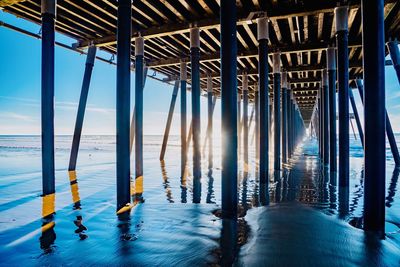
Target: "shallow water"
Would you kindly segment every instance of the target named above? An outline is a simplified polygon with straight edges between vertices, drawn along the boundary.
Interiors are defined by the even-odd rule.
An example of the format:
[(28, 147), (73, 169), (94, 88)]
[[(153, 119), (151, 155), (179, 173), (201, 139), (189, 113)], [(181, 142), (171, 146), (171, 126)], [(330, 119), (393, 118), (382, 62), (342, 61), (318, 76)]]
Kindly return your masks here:
[[(136, 206), (131, 213), (131, 218), (118, 220), (115, 215), (115, 136), (83, 136), (77, 164), (77, 188), (71, 188), (67, 170), (71, 141), (71, 136), (56, 136), (56, 197), (55, 202), (56, 216), (42, 220), (40, 136), (0, 136), (0, 248), (0, 258), (3, 265), (18, 265), (21, 261), (29, 265), (124, 264), (133, 263), (140, 265), (204, 265), (218, 262), (218, 251), (223, 222), (213, 215), (212, 211), (219, 208), (221, 196), (220, 141), (214, 140), (214, 167), (211, 171), (207, 169), (207, 157), (203, 156), (201, 205), (190, 204), (193, 198), (192, 178), (190, 174), (183, 185), (180, 176), (180, 149), (178, 136), (170, 136), (165, 162), (158, 161), (163, 136), (144, 136), (144, 191), (145, 203)], [(346, 224), (362, 216), (363, 197), (362, 150), (358, 140), (351, 139), (351, 168), (350, 187), (347, 191), (331, 185), (332, 177), (320, 170), (317, 154), (317, 144), (315, 140), (306, 140), (305, 145), (299, 148), (289, 167), (275, 178), (271, 173), (270, 181), (269, 200), (271, 207), (300, 203), (326, 214), (333, 220)], [(387, 175), (387, 239), (400, 246), (400, 196), (396, 193), (398, 189), (398, 173), (393, 173), (393, 161), (388, 148)], [(246, 176), (242, 173), (243, 161), (240, 162), (239, 187), (239, 203), (246, 210), (260, 214), (255, 207), (262, 205), (253, 161), (250, 160), (251, 170)], [(76, 216), (82, 216), (88, 238), (81, 240), (79, 234), (74, 233)], [(54, 222), (55, 226), (43, 236), (42, 224)], [(256, 225), (249, 223), (254, 238)], [(250, 159), (254, 158), (254, 147), (250, 147)], [(351, 237), (353, 231), (346, 228), (345, 232)], [(74, 204), (78, 192), (80, 201)], [(356, 237), (357, 229), (353, 228)]]

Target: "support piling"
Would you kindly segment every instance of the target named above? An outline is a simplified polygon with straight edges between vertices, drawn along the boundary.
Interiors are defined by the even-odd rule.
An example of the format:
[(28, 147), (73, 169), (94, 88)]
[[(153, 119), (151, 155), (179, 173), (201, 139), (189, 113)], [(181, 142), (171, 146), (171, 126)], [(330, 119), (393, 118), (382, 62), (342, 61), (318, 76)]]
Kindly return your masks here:
[(130, 82), (131, 60), (131, 0), (118, 0), (117, 21), (117, 91), (116, 116), (116, 152), (117, 188), (117, 212), (126, 205), (130, 203), (130, 155), (129, 150), (130, 140), (129, 136), (130, 132), (129, 122), (130, 116)]
[(260, 148), (260, 113), (259, 94), (259, 90), (258, 85), (254, 95), (255, 115), (255, 143), (256, 165), (257, 171), (259, 166)]
[(268, 124), (269, 116), (269, 98), (268, 94), (269, 90), (268, 83), (268, 40), (269, 36), (268, 29), (268, 19), (266, 16), (257, 19), (257, 32), (259, 44), (258, 50), (259, 56), (258, 72), (259, 74), (259, 92), (260, 116), (259, 121), (260, 119), (259, 152), (260, 156), (259, 161), (260, 188), (263, 188), (267, 190), (261, 190), (267, 192), (268, 187), (269, 157), (269, 122)]
[(349, 91), (350, 102), (353, 110), (353, 112), (356, 122), (357, 128), (359, 135), (362, 146), (364, 147), (364, 136), (362, 127), (358, 112), (355, 101), (354, 96), (351, 88)]
[(339, 110), (339, 186), (349, 186), (349, 72), (348, 37), (348, 7), (346, 6), (335, 7), (336, 35), (338, 70), (338, 92), (339, 102), (338, 100)]
[(325, 68), (322, 72), (322, 91), (323, 121), (323, 132), (322, 136), (323, 148), (323, 163), (326, 167), (329, 163), (329, 148), (330, 150), (329, 143), (329, 104), (328, 83), (328, 76), (327, 71)]
[(292, 150), (291, 135), (292, 121), (291, 102), (291, 92), (289, 84), (287, 87), (286, 103), (287, 107), (287, 149), (287, 155), (288, 159), (292, 157)]
[(180, 85), (181, 89), (180, 100), (180, 109), (181, 131), (181, 179), (185, 178), (186, 171), (187, 157), (187, 139), (186, 141), (187, 135), (187, 94), (186, 90), (187, 80), (187, 67), (186, 62), (181, 62), (180, 67)]
[(281, 80), (280, 57), (280, 53), (273, 53), (273, 76), (274, 82), (273, 86), (274, 92), (274, 131), (274, 170), (277, 171), (281, 169), (281, 110), (280, 106), (281, 96)]
[[(221, 37), (220, 35), (221, 47), (220, 51), (221, 57), (221, 115), (223, 119), (221, 127), (222, 137), (222, 171), (221, 175), (222, 183), (222, 191), (221, 195), (222, 201), (222, 216), (236, 221), (238, 200), (237, 191), (237, 162), (238, 158), (237, 147), (238, 142), (237, 137), (237, 64), (236, 56), (237, 52), (236, 25), (237, 8), (235, 0), (229, 1), (221, 1), (220, 23)], [(232, 232), (235, 233), (233, 237), (236, 241), (236, 224)]]
[(213, 96), (212, 79), (210, 75), (207, 80), (207, 96), (208, 116), (208, 122), (207, 133), (208, 139), (207, 137), (208, 143), (208, 168), (211, 169), (213, 168), (213, 107), (214, 109)]
[(143, 202), (143, 196), (142, 198), (143, 190), (143, 82), (143, 78), (144, 42), (144, 38), (139, 36), (140, 37), (135, 38), (135, 112), (136, 110), (135, 119), (135, 201)]
[(244, 73), (243, 78), (243, 151), (244, 173), (246, 173), (249, 171), (248, 160), (249, 156), (248, 151), (248, 134), (249, 130), (248, 115), (248, 78), (246, 73)]
[(55, 193), (55, 172), (54, 149), (54, 86), (55, 44), (55, 28), (56, 6), (56, 1), (46, 0), (42, 0), (41, 5), (42, 27), (42, 43), (41, 56), (42, 60), (41, 65), (41, 135), (42, 157), (42, 192), (44, 196)]
[(288, 121), (287, 100), (287, 73), (283, 71), (282, 76), (282, 82), (281, 80), (282, 86), (281, 84), (282, 90), (282, 163), (287, 163), (288, 153), (288, 148), (287, 150), (288, 144), (287, 137)]
[[(135, 120), (136, 108), (134, 105), (133, 112), (131, 121), (130, 136), (130, 154), (132, 154), (132, 151), (135, 138)], [(143, 91), (146, 83), (148, 68), (146, 67), (144, 67), (143, 82)]]
[(178, 93), (179, 87), (179, 81), (175, 81), (175, 82), (171, 99), (166, 126), (164, 133), (162, 146), (160, 156), (160, 161), (164, 160), (165, 154), (169, 136), (170, 129), (173, 117), (174, 110)]
[(89, 89), (94, 62), (96, 55), (96, 50), (97, 50), (95, 46), (90, 46), (88, 50), (87, 58), (86, 59), (85, 70), (81, 89), (81, 93), (78, 108), (73, 137), (72, 146), (70, 155), (69, 166), (68, 170), (72, 171), (76, 170), (76, 166), (79, 148), (84, 118)]
[(199, 63), (200, 55), (200, 37), (199, 28), (195, 27), (190, 29), (190, 48), (191, 70), (192, 96), (192, 126), (193, 148), (193, 191), (194, 189), (193, 198), (193, 203), (199, 203), (201, 196), (201, 144), (200, 137), (201, 132), (200, 113), (200, 61)]
[(336, 119), (336, 53), (334, 47), (328, 47), (326, 52), (327, 58), (328, 81), (329, 101), (329, 132), (330, 152), (329, 156), (330, 162), (330, 172), (337, 172), (337, 142)]
[(364, 79), (365, 83), (364, 88), (364, 128), (365, 132), (364, 139), (365, 143), (364, 154), (364, 230), (378, 232), (383, 238), (385, 230), (385, 182), (386, 160), (385, 135), (386, 116), (385, 101), (385, 59), (384, 26), (384, 0), (362, 0), (362, 18), (363, 46), (364, 55), (363, 57)]

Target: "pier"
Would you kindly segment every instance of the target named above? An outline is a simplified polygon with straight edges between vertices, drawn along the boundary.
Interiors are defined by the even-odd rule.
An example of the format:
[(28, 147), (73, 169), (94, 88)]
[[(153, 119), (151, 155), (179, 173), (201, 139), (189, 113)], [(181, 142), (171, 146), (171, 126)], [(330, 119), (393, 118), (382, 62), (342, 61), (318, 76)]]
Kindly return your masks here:
[[(9, 252), (14, 255), (3, 262), (11, 266), (23, 258), (23, 254), (15, 255), (17, 248), (34, 246), (33, 236), (40, 235), (40, 248), (50, 255), (58, 241), (63, 248), (74, 243), (67, 235), (67, 222), (82, 208), (87, 214), (76, 219), (81, 245), (29, 263), (51, 265), (72, 263), (110, 265), (151, 265), (292, 266), (348, 266), (353, 265), (398, 266), (400, 262), (400, 238), (390, 233), (400, 231), (396, 213), (385, 213), (394, 200), (400, 166), (400, 157), (396, 139), (385, 101), (385, 68), (393, 68), (400, 84), (400, 56), (398, 40), (400, 36), (400, 2), (392, 0), (332, 1), (185, 0), (181, 1), (84, 0), (0, 0), (0, 10), (41, 26), (38, 34), (0, 20), (0, 27), (38, 39), (41, 43), (41, 179), (31, 183), (40, 192), (40, 199), (29, 196), (27, 185), (22, 186), (20, 198), (0, 203), (4, 216), (14, 216), (9, 206), (25, 219), (0, 229), (4, 249), (1, 259)], [(80, 154), (88, 97), (92, 93), (91, 82), (98, 62), (115, 65), (116, 110), (115, 163), (94, 168), (79, 168)], [(56, 47), (86, 55), (86, 60), (67, 165), (62, 171), (55, 168), (55, 75)], [(171, 99), (158, 99), (170, 104), (165, 117), (166, 125), (155, 156), (147, 149), (144, 131), (144, 93), (149, 79), (171, 86)], [(1, 186), (19, 189), (7, 178), (0, 186), (0, 194), (13, 199), (8, 191), (2, 192)], [(170, 135), (173, 119), (179, 120), (179, 135), (177, 139)], [(73, 259), (75, 250), (87, 250), (91, 256), (79, 260)], [(362, 156), (353, 155), (354, 140), (360, 141)], [(73, 44), (56, 41), (57, 35), (74, 38)], [(221, 124), (214, 122), (216, 107), (221, 110)], [(81, 226), (86, 222), (94, 232), (93, 236)], [(362, 110), (357, 108), (355, 96), (362, 101)], [(86, 208), (81, 207), (82, 200), (94, 204)], [(215, 133), (221, 131), (221, 141), (214, 140)], [(99, 246), (97, 242), (109, 242), (111, 247)], [(386, 150), (386, 139), (390, 148), (390, 161)], [(154, 178), (162, 182), (162, 188), (154, 184)], [(30, 215), (24, 215), (29, 209), (36, 210)], [(206, 100), (206, 108), (201, 105), (202, 97)], [(23, 182), (23, 178), (16, 177), (16, 183)], [(354, 168), (352, 161), (363, 167)], [(70, 193), (73, 203), (65, 198)], [(55, 204), (59, 195), (61, 206)]]

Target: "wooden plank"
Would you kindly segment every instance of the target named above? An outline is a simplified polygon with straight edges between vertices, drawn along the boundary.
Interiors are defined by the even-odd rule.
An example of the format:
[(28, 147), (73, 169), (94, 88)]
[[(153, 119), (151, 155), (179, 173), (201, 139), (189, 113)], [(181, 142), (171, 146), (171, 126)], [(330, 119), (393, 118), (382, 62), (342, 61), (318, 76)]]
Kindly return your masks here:
[(280, 29), (278, 24), (277, 19), (271, 18), (270, 19), (271, 22), (275, 33), (278, 41), (280, 42), (282, 41), (282, 37)]
[(171, 4), (166, 0), (157, 0), (161, 3), (167, 8), (174, 14), (178, 17), (181, 22), (185, 21), (185, 19), (182, 13), (181, 13)]
[(204, 29), (203, 31), (210, 39), (214, 41), (217, 46), (220, 46), (221, 45), (219, 39), (216, 38), (208, 29)]
[(304, 24), (304, 36), (305, 42), (307, 42), (309, 37), (308, 36), (308, 16), (304, 16), (303, 18)]
[(361, 9), (357, 8), (354, 8), (350, 10), (348, 20), (348, 31), (350, 32), (351, 29), (353, 24), (358, 11), (360, 10), (361, 13)]
[[(319, 43), (301, 44), (289, 46), (275, 46), (270, 48), (270, 51), (279, 50), (282, 54), (291, 53), (295, 53), (313, 51), (321, 51), (322, 56), (322, 50), (326, 49), (329, 44), (321, 42)], [(171, 58), (169, 59), (165, 59), (148, 62), (149, 66), (157, 66), (159, 67), (164, 66), (177, 65), (180, 63), (180, 59), (176, 58)], [(200, 57), (200, 61), (209, 61), (218, 60), (220, 57), (219, 51), (214, 54), (202, 54)], [(238, 58), (254, 57), (258, 57), (258, 50), (253, 51), (247, 50), (249, 51), (238, 51)], [(361, 44), (355, 43), (350, 43), (349, 47), (361, 47)], [(272, 67), (272, 62), (269, 56), (269, 62)], [(185, 59), (188, 61), (188, 58)]]
[(333, 16), (332, 24), (331, 26), (331, 30), (330, 37), (331, 39), (334, 38), (336, 29), (335, 23), (336, 25), (336, 19), (334, 15)]
[(204, 0), (198, 0), (198, 2), (206, 12), (209, 15), (213, 15), (213, 11), (211, 9)]
[(152, 3), (148, 3), (150, 2), (146, 0), (141, 0), (144, 5), (145, 5), (158, 15), (162, 18), (163, 18), (165, 22), (166, 22), (170, 21), (168, 17), (162, 12), (151, 4)]
[[(191, 26), (196, 24), (201, 29), (205, 28), (208, 29), (219, 28), (219, 18), (208, 18), (195, 21), (182, 21), (181, 23), (173, 24), (168, 24), (158, 27), (154, 27), (141, 31), (142, 36), (146, 36), (149, 38), (154, 38), (168, 35), (188, 32)], [(304, 10), (304, 8), (299, 5), (289, 9), (272, 9), (268, 14), (270, 19), (286, 19), (297, 16), (309, 16), (327, 13), (332, 13), (337, 3), (329, 2), (330, 3), (322, 2), (318, 5), (311, 5), (308, 10)], [(91, 40), (95, 45), (100, 46), (105, 43), (108, 44), (116, 41), (116, 35), (111, 35), (106, 37)], [(237, 24), (242, 25), (245, 23), (251, 23), (255, 22), (253, 17), (246, 14), (237, 18)], [(90, 41), (82, 41), (78, 43), (78, 47), (84, 47), (88, 45)], [(139, 32), (132, 32), (132, 39), (139, 34)], [(359, 1), (355, 1), (358, 2), (349, 7), (359, 7)], [(250, 13), (260, 11), (258, 10), (251, 10)], [(391, 2), (395, 2), (397, 0), (388, 0)], [(161, 1), (167, 4), (165, 0)], [(143, 0), (145, 4), (147, 0)], [(181, 18), (182, 14), (180, 14)]]
[(322, 37), (323, 23), (324, 17), (324, 13), (319, 13), (318, 16), (318, 38), (320, 41)]
[(258, 41), (257, 39), (251, 30), (248, 24), (243, 24), (243, 26), (247, 34), (248, 34), (254, 45), (254, 46), (258, 47)]

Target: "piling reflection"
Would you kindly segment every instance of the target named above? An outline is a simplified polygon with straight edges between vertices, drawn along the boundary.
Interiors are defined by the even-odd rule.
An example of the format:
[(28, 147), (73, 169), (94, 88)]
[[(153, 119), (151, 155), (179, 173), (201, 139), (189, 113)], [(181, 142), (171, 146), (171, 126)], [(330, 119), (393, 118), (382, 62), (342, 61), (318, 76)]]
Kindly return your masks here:
[(337, 190), (336, 183), (332, 183), (332, 181), (336, 181), (337, 180), (337, 176), (336, 172), (330, 172), (330, 177), (329, 194), (329, 208), (332, 210), (336, 210), (337, 208)]
[(357, 208), (360, 201), (361, 198), (362, 200), (364, 193), (364, 183), (363, 185), (364, 179), (364, 172), (362, 169), (359, 181), (359, 185), (356, 185), (357, 190), (352, 192), (352, 196), (353, 196), (351, 204), (349, 206), (349, 215), (352, 215)]
[(174, 203), (173, 196), (172, 198), (172, 193), (169, 180), (168, 174), (165, 167), (165, 161), (163, 160), (160, 161), (161, 170), (163, 181), (163, 187), (164, 187), (167, 200), (170, 203)]
[(181, 192), (181, 203), (187, 203), (187, 168), (186, 166), (184, 173), (181, 178), (181, 186), (180, 184)]
[(270, 204), (270, 200), (268, 188), (268, 184), (260, 184), (259, 192), (259, 204), (263, 206), (266, 206)]
[(214, 197), (214, 181), (213, 172), (212, 168), (210, 168), (207, 175), (208, 179), (207, 194), (206, 199), (206, 203), (213, 204), (215, 203)]
[(252, 206), (256, 207), (260, 206), (259, 197), (259, 183), (258, 176), (259, 178), (258, 168), (256, 168), (255, 177), (256, 177), (255, 179), (254, 188), (252, 196), (252, 201), (251, 199)]
[(250, 208), (249, 207), (247, 199), (248, 187), (248, 182), (249, 176), (248, 172), (244, 172), (243, 179), (242, 178), (241, 200), (241, 204), (245, 212), (246, 211)]
[(324, 208), (329, 207), (329, 184), (330, 176), (329, 169), (325, 167), (323, 167), (321, 177), (320, 175), (319, 192), (319, 202), (320, 208)]
[(339, 197), (338, 214), (340, 219), (347, 219), (347, 218), (349, 214), (349, 187), (339, 187)]
[(222, 227), (220, 244), (221, 250), (221, 257), (220, 262), (221, 266), (232, 266), (235, 260), (237, 249), (237, 229), (238, 231), (237, 223), (237, 219), (235, 218), (232, 219), (224, 218), (222, 220)]
[(71, 195), (72, 197), (73, 209), (78, 211), (78, 214), (73, 222), (77, 228), (74, 232), (75, 233), (79, 236), (80, 240), (84, 240), (88, 237), (86, 233), (87, 229), (83, 224), (83, 218), (81, 214), (79, 214), (79, 213), (81, 209), (81, 203), (78, 184), (77, 175), (76, 171), (70, 171), (68, 172), (69, 176)]
[(294, 201), (296, 198), (296, 196), (298, 188), (298, 182), (297, 184), (298, 179), (296, 179), (295, 171), (293, 170), (288, 173), (287, 182), (288, 180), (288, 187), (287, 200), (290, 201)]
[(54, 243), (56, 239), (55, 226), (55, 193), (43, 196), (42, 199), (42, 216), (41, 235), (39, 239), (40, 243), (40, 248), (43, 250), (44, 254), (48, 254), (54, 252)]
[(391, 207), (395, 197), (397, 184), (400, 172), (400, 168), (395, 168), (393, 172), (392, 177), (390, 184), (388, 188), (388, 194), (386, 198), (386, 207)]
[(201, 201), (201, 177), (193, 177), (193, 203), (200, 203)]
[(74, 220), (74, 223), (77, 228), (74, 232), (79, 235), (80, 240), (84, 240), (88, 237), (86, 233), (87, 229), (83, 224), (83, 219), (81, 215), (77, 215), (79, 216), (76, 216), (76, 220)]
[(131, 220), (130, 213), (128, 212), (123, 212), (125, 213), (118, 214), (118, 220), (117, 225), (119, 237), (119, 240), (117, 249), (117, 253), (121, 255), (122, 256), (128, 256), (131, 252), (131, 248), (130, 244), (125, 241), (132, 241), (136, 240), (136, 236), (130, 233), (131, 229)]
[(73, 207), (73, 209), (78, 210), (82, 209), (81, 208), (81, 202), (79, 192), (78, 182), (77, 179), (77, 175), (76, 171), (69, 171), (68, 173), (69, 175), (70, 187), (72, 199)]
[(274, 201), (277, 202), (281, 202), (282, 200), (282, 184), (281, 175), (280, 171), (274, 171), (274, 179), (275, 183), (274, 190)]
[(282, 201), (287, 201), (288, 199), (288, 191), (289, 185), (288, 181), (290, 173), (290, 171), (289, 170), (285, 170), (283, 173), (282, 180)]

